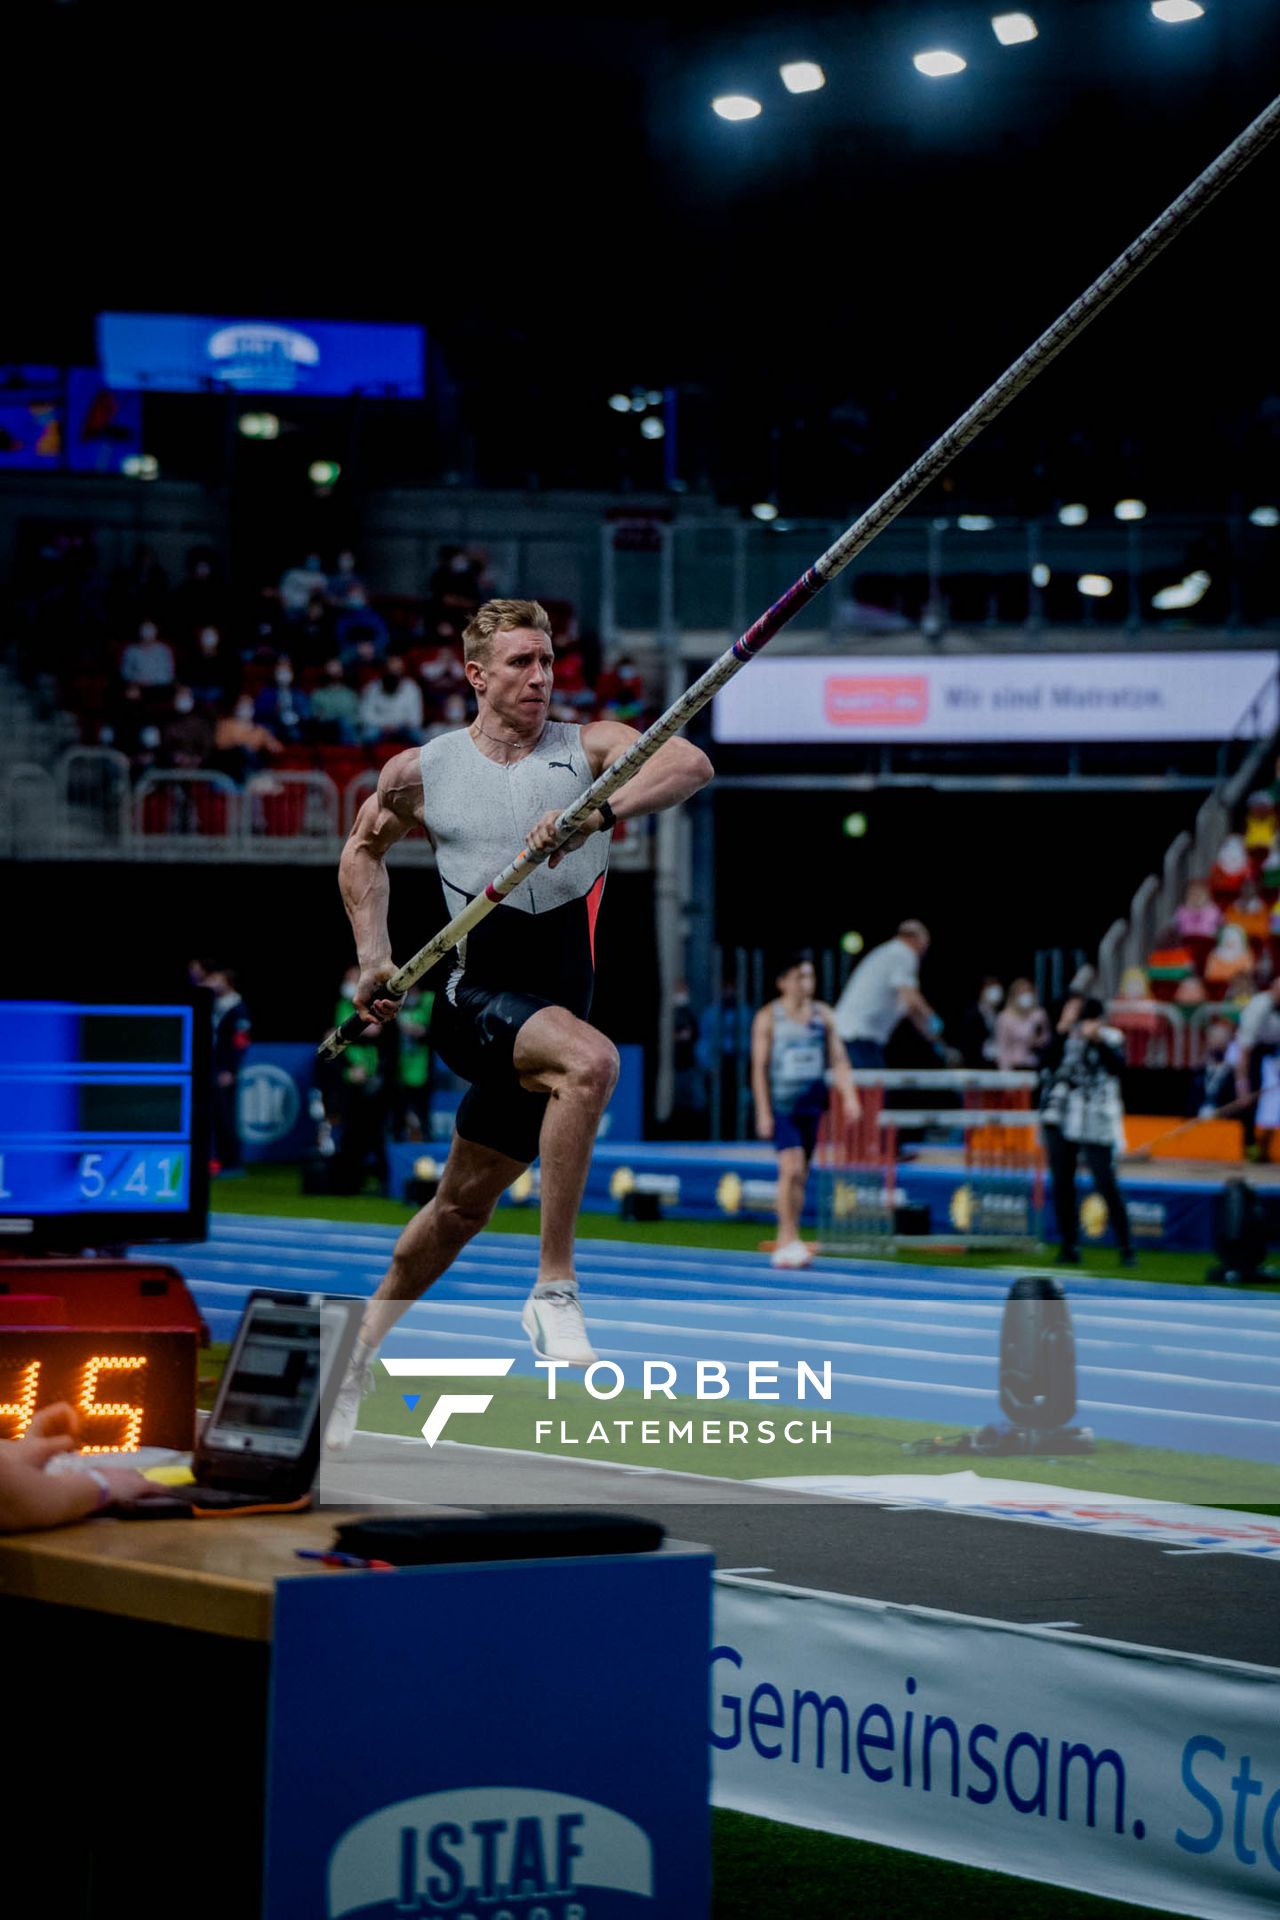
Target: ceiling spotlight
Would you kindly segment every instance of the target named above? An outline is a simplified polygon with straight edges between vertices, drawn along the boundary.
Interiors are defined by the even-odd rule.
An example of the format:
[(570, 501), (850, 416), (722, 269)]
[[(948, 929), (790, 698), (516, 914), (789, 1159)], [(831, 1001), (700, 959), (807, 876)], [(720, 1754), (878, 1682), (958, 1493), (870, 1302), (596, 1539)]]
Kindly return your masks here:
[(1082, 503), (1069, 503), (1060, 507), (1058, 511), (1058, 518), (1061, 525), (1075, 527), (1085, 524), (1089, 518), (1087, 506)]
[(996, 522), (991, 516), (980, 514), (960, 514), (957, 519), (957, 527), (967, 531), (986, 531), (994, 529)]
[(657, 440), (665, 437), (666, 428), (662, 420), (654, 415), (649, 415), (641, 421), (640, 430), (642, 437), (648, 440)]
[(663, 401), (663, 394), (661, 390), (653, 389), (649, 389), (646, 393), (647, 406), (656, 407), (661, 405)]
[(1121, 521), (1139, 521), (1145, 518), (1147, 513), (1146, 503), (1136, 498), (1124, 498), (1115, 503), (1114, 517)]
[(338, 462), (330, 460), (318, 460), (311, 463), (308, 470), (308, 475), (311, 482), (316, 488), (330, 488), (338, 481), (342, 469)]
[(1198, 0), (1152, 0), (1151, 10), (1154, 17), (1167, 24), (1183, 23), (1202, 17), (1205, 10)]
[(155, 481), (159, 476), (159, 464), (155, 456), (144, 453), (125, 457), (121, 462), (120, 470), (125, 476), (145, 481)]
[(840, 945), (843, 952), (849, 955), (856, 956), (862, 952), (865, 944), (863, 936), (857, 931), (848, 931), (841, 936)]
[(915, 54), (912, 63), (919, 72), (929, 77), (942, 77), (956, 74), (965, 70), (967, 63), (961, 56), (945, 50), (935, 50)]
[(999, 43), (1006, 46), (1029, 42), (1039, 37), (1035, 20), (1026, 12), (1010, 12), (991, 17), (991, 26)]
[(1203, 597), (1211, 583), (1211, 577), (1207, 571), (1195, 570), (1178, 583), (1162, 589), (1153, 595), (1152, 606), (1161, 611), (1186, 609), (1195, 606)]
[(845, 836), (854, 839), (865, 837), (868, 827), (867, 815), (862, 812), (854, 812), (843, 818), (842, 829)]
[(775, 503), (768, 501), (760, 501), (752, 505), (751, 511), (754, 517), (763, 522), (773, 522), (778, 519), (779, 509)]
[(1112, 593), (1114, 584), (1111, 578), (1101, 574), (1087, 573), (1078, 577), (1077, 588), (1082, 595), (1089, 598), (1105, 598)]
[(1259, 527), (1274, 527), (1280, 524), (1280, 509), (1273, 505), (1260, 505), (1251, 510), (1248, 516), (1250, 523)]
[(787, 91), (793, 94), (804, 94), (822, 89), (825, 84), (825, 75), (821, 65), (810, 61), (797, 61), (784, 64), (780, 69), (780, 76)]
[(1043, 589), (1049, 584), (1051, 577), (1051, 570), (1045, 562), (1036, 562), (1031, 569), (1031, 577), (1034, 586), (1039, 589)]
[(616, 392), (609, 396), (608, 403), (609, 408), (620, 413), (629, 412), (631, 407), (631, 399), (626, 393)]
[(238, 418), (238, 429), (241, 435), (250, 439), (273, 440), (279, 438), (280, 422), (276, 415), (268, 413), (245, 413)]
[(752, 97), (739, 94), (717, 96), (712, 102), (713, 111), (721, 118), (733, 122), (750, 120), (759, 116), (762, 111), (762, 104)]

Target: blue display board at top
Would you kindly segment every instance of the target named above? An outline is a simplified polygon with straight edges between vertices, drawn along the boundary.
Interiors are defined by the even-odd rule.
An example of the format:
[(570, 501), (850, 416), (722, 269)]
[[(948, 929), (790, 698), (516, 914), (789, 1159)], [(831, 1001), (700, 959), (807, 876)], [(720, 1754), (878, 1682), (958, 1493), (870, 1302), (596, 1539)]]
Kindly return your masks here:
[(107, 312), (98, 316), (99, 359), (104, 379), (113, 389), (191, 392), (220, 389), (246, 393), (348, 395), (358, 392), (404, 398), (423, 398), (425, 337), (421, 327), (319, 321)]

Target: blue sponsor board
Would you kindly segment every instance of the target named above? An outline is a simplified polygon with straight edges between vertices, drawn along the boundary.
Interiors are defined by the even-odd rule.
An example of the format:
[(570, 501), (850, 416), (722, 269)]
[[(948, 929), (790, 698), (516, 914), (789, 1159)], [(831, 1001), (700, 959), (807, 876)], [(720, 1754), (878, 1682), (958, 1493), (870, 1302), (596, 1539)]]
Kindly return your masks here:
[(405, 1920), (705, 1920), (709, 1899), (709, 1764), (705, 1720), (711, 1624), (711, 1555), (697, 1548), (643, 1554), (409, 1569), (282, 1581), (277, 1585), (271, 1683), (264, 1920)]
[(244, 1160), (252, 1163), (300, 1160), (314, 1145), (315, 1127), (309, 1112), (310, 1091), (314, 1080), (315, 1047), (305, 1042), (254, 1043), (246, 1051), (239, 1078), (238, 1119)]
[[(774, 1218), (777, 1156), (755, 1143), (722, 1144), (627, 1143), (604, 1140), (595, 1149), (583, 1205), (592, 1210), (616, 1206), (623, 1192), (647, 1189), (659, 1193), (664, 1213), (676, 1219)], [(986, 1231), (1056, 1238), (1056, 1224), (1049, 1182), (1045, 1180), (1038, 1230), (1031, 1178), (1016, 1173), (987, 1177), (962, 1168), (916, 1167), (907, 1162), (896, 1167), (897, 1203), (928, 1207), (930, 1235)], [(1214, 1207), (1223, 1184), (1224, 1177), (1201, 1180), (1121, 1180), (1135, 1246), (1200, 1252), (1214, 1246)], [(1078, 1182), (1082, 1245), (1111, 1241), (1104, 1203), (1083, 1176)], [(821, 1181), (848, 1180), (848, 1175), (814, 1168), (808, 1185), (805, 1224), (818, 1223)], [(1280, 1206), (1261, 1193), (1273, 1238), (1280, 1238)]]
[(110, 386), (126, 390), (199, 392), (219, 389), (245, 393), (340, 395), (363, 393), (418, 399), (423, 398), (425, 337), (421, 327), (269, 318), (254, 314), (227, 317), (108, 312), (98, 315), (98, 343), (102, 375)]

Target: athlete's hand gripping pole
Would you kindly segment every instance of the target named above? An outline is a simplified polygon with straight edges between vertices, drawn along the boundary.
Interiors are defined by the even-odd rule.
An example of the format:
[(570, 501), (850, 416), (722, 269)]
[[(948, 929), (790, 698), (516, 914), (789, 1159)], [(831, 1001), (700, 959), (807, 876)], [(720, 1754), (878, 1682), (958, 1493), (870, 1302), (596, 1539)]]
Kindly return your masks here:
[[(957, 454), (1226, 186), (1248, 165), (1280, 130), (1280, 101), (1277, 97), (914, 464), (626, 751), (556, 822), (555, 843), (537, 852), (527, 848), (444, 928), (389, 979), (383, 990), (388, 997), (400, 998), (537, 867), (584, 825), (588, 815), (622, 786), (788, 623), (795, 613), (835, 577), (950, 464)], [(329, 1034), (319, 1049), (321, 1059), (335, 1059), (369, 1024), (357, 1014)]]

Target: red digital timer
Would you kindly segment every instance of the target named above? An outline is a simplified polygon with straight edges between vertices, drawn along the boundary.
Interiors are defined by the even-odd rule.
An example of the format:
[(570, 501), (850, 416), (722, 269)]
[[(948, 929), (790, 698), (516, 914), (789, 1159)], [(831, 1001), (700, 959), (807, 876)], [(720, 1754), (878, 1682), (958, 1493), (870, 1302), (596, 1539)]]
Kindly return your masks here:
[(0, 1264), (0, 1439), (22, 1437), (36, 1408), (64, 1400), (80, 1414), (82, 1451), (104, 1453), (156, 1446), (185, 1450), (193, 1447), (197, 1348), (203, 1333), (199, 1315), (180, 1275), (172, 1267), (117, 1261), (17, 1261)]

